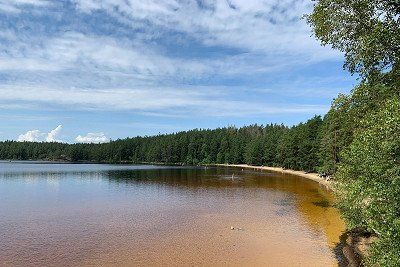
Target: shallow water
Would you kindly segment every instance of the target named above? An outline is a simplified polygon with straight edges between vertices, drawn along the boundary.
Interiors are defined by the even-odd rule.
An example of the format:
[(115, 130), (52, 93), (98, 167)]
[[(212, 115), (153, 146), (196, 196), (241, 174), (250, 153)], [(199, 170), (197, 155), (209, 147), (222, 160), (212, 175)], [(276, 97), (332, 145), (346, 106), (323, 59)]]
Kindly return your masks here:
[(243, 170), (236, 168), (173, 167), (75, 164), (45, 164), (0, 162), (0, 266), (78, 266), (209, 265), (334, 266), (338, 264), (333, 251), (344, 228), (336, 210), (332, 206), (332, 196), (315, 182), (298, 177), (262, 171)]

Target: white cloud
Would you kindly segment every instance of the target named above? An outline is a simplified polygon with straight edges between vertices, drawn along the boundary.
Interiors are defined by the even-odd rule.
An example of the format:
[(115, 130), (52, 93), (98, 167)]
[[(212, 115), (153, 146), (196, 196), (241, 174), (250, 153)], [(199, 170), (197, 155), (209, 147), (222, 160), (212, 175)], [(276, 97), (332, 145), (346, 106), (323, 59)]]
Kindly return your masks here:
[(196, 1), (187, 1), (167, 0), (163, 1), (153, 0), (146, 1), (134, 0), (76, 0), (77, 7), (86, 12), (102, 9), (106, 11), (132, 27), (136, 27), (141, 22), (145, 21), (150, 22), (148, 34), (153, 36), (153, 32), (174, 31), (183, 32), (207, 45), (220, 45), (239, 48), (249, 51), (256, 51), (268, 54), (280, 55), (289, 58), (293, 55), (306, 55), (310, 58), (314, 58), (319, 60), (329, 58), (337, 58), (339, 54), (329, 49), (321, 48), (316, 40), (310, 37), (311, 32), (309, 28), (301, 17), (312, 10), (312, 2), (308, 0), (238, 0), (224, 1), (214, 0)]
[(47, 0), (0, 0), (0, 11), (1, 11), (9, 13), (18, 13), (27, 5), (41, 7), (47, 6), (51, 5), (51, 2)]
[[(159, 81), (169, 75), (176, 79), (218, 74), (231, 75), (272, 71), (280, 67), (297, 66), (329, 59), (341, 59), (341, 55), (337, 52), (321, 46), (311, 35), (310, 29), (300, 17), (311, 10), (312, 5), (309, 0), (229, 1), (217, 1), (207, 0), (201, 5), (195, 1), (157, 0), (142, 1), (134, 0), (76, 0), (77, 7), (87, 12), (101, 9), (132, 27), (139, 28), (142, 33), (132, 38), (121, 37), (117, 39), (96, 34), (84, 34), (71, 31), (59, 36), (48, 38), (39, 38), (34, 46), (31, 40), (14, 41), (12, 47), (6, 45), (3, 50), (8, 52), (0, 56), (0, 70), (55, 71), (77, 69), (88, 71), (105, 71), (122, 72), (142, 78), (150, 78)], [(153, 42), (154, 37), (164, 36), (172, 42), (180, 42), (170, 35), (170, 31), (182, 32), (206, 46), (218, 46), (242, 49), (242, 54), (226, 55), (217, 59), (207, 56), (194, 59), (166, 55), (164, 49)], [(20, 0), (13, 3), (34, 3), (44, 5), (47, 1)], [(143, 20), (149, 23), (143, 25)]]
[(58, 65), (47, 62), (47, 63), (43, 60), (39, 58), (12, 58), (2, 57), (0, 63), (0, 71), (11, 71), (15, 70), (19, 71), (23, 70), (28, 71), (56, 71), (61, 70), (61, 67)]
[(43, 141), (50, 142), (63, 142), (62, 140), (58, 140), (57, 138), (62, 128), (61, 124), (54, 129), (47, 133), (43, 132), (39, 130), (30, 130), (25, 133), (18, 136), (17, 141), (24, 142), (22, 141), (35, 142), (45, 142)]
[(104, 133), (100, 132), (101, 133), (88, 133), (88, 134), (84, 136), (78, 135), (75, 139), (76, 142), (83, 143), (105, 143), (110, 141), (110, 137), (109, 139)]
[(134, 75), (138, 78), (149, 78), (156, 79), (161, 76), (170, 76), (181, 75), (188, 76), (201, 74), (211, 70), (213, 66), (206, 62), (167, 57), (148, 44), (137, 41), (118, 39), (102, 36), (86, 36), (80, 33), (74, 32), (69, 32), (61, 36), (47, 39), (44, 44), (38, 45), (32, 48), (32, 43), (20, 40), (18, 41), (13, 41), (13, 47), (0, 43), (0, 49), (3, 44), (4, 50), (10, 52), (1, 54), (0, 71), (11, 71), (15, 70), (36, 71), (53, 71), (53, 72), (72, 69), (86, 71), (104, 71), (106, 76), (113, 72), (119, 72)]
[(43, 133), (42, 133), (38, 130), (31, 130), (29, 131), (28, 131), (24, 134), (19, 135), (17, 140), (20, 142), (26, 141), (31, 142), (37, 142), (41, 141), (42, 137), (43, 137)]
[(19, 13), (20, 11), (20, 9), (19, 9), (13, 5), (7, 3), (1, 2), (0, 3), (0, 11), (6, 12), (9, 13)]
[[(218, 87), (188, 87), (179, 89), (166, 87), (152, 88), (118, 89), (120, 88), (104, 89), (91, 89), (91, 90), (75, 88), (63, 89), (59, 89), (40, 87), (14, 86), (0, 85), (1, 94), (0, 99), (7, 101), (22, 101), (37, 102), (60, 105), (65, 107), (72, 106), (76, 109), (86, 110), (84, 109), (116, 111), (152, 112), (162, 115), (179, 115), (186, 114), (186, 116), (221, 116), (242, 117), (254, 115), (276, 114), (285, 113), (321, 113), (327, 111), (329, 105), (298, 105), (291, 103), (286, 104), (251, 101), (230, 99), (232, 96)], [(186, 112), (181, 112), (183, 108)]]
[(46, 142), (62, 142), (62, 141), (57, 139), (57, 138), (60, 133), (62, 129), (62, 125), (58, 125), (55, 129), (51, 130), (47, 135), (46, 140)]
[(32, 5), (39, 6), (47, 6), (51, 4), (51, 1), (49, 0), (12, 0), (12, 2), (14, 2), (18, 4)]

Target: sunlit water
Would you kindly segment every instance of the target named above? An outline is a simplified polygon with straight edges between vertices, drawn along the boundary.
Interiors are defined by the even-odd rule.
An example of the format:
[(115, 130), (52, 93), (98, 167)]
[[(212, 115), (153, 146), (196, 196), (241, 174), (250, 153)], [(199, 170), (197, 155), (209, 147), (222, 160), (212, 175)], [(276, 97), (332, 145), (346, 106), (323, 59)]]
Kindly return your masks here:
[(0, 162), (0, 266), (130, 266), (153, 265), (209, 265), (333, 266), (338, 264), (333, 250), (344, 227), (336, 210), (331, 206), (332, 196), (315, 182), (294, 176), (235, 168), (173, 167), (72, 164), (44, 164)]

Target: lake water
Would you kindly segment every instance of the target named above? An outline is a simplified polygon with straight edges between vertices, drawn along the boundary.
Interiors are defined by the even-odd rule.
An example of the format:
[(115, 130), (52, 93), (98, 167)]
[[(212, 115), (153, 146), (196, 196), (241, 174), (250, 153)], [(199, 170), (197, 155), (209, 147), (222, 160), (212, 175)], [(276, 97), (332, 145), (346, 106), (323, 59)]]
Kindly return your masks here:
[(190, 265), (227, 265), (231, 266), (254, 265), (287, 266), (336, 266), (338, 261), (335, 257), (334, 248), (344, 228), (336, 210), (331, 206), (332, 196), (315, 182), (298, 177), (262, 171), (243, 170), (236, 168), (172, 167), (80, 164), (45, 164), (14, 162), (0, 162), (0, 266), (97, 266)]

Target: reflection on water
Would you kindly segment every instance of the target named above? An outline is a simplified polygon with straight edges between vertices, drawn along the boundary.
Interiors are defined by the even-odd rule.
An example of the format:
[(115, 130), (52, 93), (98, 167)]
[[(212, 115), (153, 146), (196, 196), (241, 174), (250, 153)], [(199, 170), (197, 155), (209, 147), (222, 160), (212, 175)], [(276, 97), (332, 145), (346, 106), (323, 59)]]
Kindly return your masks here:
[(6, 163), (2, 162), (0, 168), (0, 265), (13, 266), (41, 266), (45, 265), (72, 266), (99, 265), (113, 266), (127, 265), (253, 265), (336, 265), (333, 249), (344, 227), (332, 205), (332, 196), (314, 182), (290, 175), (228, 168), (137, 166), (111, 165)]

